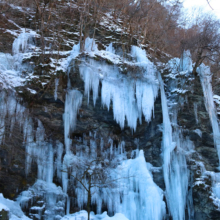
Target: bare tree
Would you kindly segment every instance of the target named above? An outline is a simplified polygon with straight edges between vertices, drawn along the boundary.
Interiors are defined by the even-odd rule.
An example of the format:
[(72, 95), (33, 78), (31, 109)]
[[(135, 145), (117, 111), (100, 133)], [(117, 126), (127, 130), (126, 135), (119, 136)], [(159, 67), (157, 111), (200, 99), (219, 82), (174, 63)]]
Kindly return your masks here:
[(187, 50), (188, 48), (191, 52), (193, 60), (195, 63), (193, 70), (193, 72), (195, 75), (197, 67), (203, 62), (206, 62), (207, 64), (212, 65), (218, 61), (220, 56), (219, 49), (220, 51), (220, 38), (219, 33), (220, 21), (213, 16), (212, 15), (203, 13), (203, 14), (198, 17), (197, 18), (195, 24), (187, 30), (186, 31), (185, 39), (181, 40), (182, 50)]
[[(113, 147), (108, 147), (104, 148), (102, 144), (100, 144), (100, 147), (97, 147), (95, 140), (90, 140), (90, 147), (84, 145), (76, 146), (78, 149), (75, 154), (70, 153), (65, 155), (63, 164), (63, 168), (62, 172), (66, 173), (73, 181), (72, 186), (77, 186), (83, 190), (87, 193), (87, 204), (88, 220), (90, 219), (90, 214), (91, 200), (94, 195), (105, 189), (117, 189), (119, 180), (116, 175), (112, 175), (117, 173), (116, 168), (120, 162), (121, 158), (123, 158), (123, 148), (121, 144), (116, 151), (111, 148)], [(120, 179), (124, 178), (128, 178), (127, 176), (125, 177), (120, 177)]]

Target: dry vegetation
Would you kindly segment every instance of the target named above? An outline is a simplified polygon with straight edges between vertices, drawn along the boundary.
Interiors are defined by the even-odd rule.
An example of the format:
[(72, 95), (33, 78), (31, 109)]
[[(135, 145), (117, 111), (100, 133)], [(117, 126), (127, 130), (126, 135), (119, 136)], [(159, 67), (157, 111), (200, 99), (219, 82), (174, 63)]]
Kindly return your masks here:
[[(189, 49), (191, 52), (194, 63), (195, 61), (194, 74), (197, 67), (203, 62), (212, 66), (212, 71), (216, 73), (219, 71), (219, 45), (220, 41), (219, 32), (220, 23), (214, 16), (208, 15), (200, 11), (195, 12), (196, 15), (193, 20), (186, 14), (182, 20), (180, 20), (182, 4), (180, 0), (125, 0), (12, 0), (6, 0), (1, 3), (0, 13), (10, 16), (10, 3), (18, 6), (31, 8), (34, 15), (34, 20), (35, 28), (39, 33), (41, 37), (41, 46), (43, 52), (46, 45), (45, 41), (45, 37), (50, 37), (52, 43), (53, 49), (62, 50), (63, 46), (62, 44), (65, 37), (68, 38), (68, 34), (60, 34), (64, 30), (69, 31), (74, 29), (79, 32), (78, 39), (81, 43), (81, 48), (83, 48), (85, 38), (89, 36), (95, 38), (98, 30), (99, 25), (103, 18), (107, 14), (111, 15), (114, 23), (121, 27), (121, 42), (127, 44), (131, 44), (135, 41), (143, 45), (147, 44), (154, 50), (155, 54), (162, 51), (172, 55), (180, 57), (183, 51)], [(127, 36), (125, 41), (122, 37)], [(24, 10), (24, 14), (29, 12)], [(27, 22), (24, 18), (24, 23)]]

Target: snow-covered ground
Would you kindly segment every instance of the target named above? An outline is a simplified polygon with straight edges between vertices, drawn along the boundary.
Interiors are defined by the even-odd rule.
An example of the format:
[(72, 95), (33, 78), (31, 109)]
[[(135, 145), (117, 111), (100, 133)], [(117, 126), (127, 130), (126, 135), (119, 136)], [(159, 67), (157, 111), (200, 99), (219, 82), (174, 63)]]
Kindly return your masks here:
[(25, 216), (18, 203), (14, 201), (7, 199), (4, 198), (3, 194), (0, 193), (0, 213), (3, 209), (9, 213), (9, 216), (10, 220), (29, 220), (31, 219), (26, 216)]
[[(129, 219), (124, 216), (124, 215), (120, 213), (116, 213), (113, 217), (109, 217), (107, 214), (107, 212), (102, 213), (104, 214), (99, 214), (95, 215), (92, 211), (90, 214), (90, 219), (93, 220), (127, 220)], [(88, 213), (85, 211), (82, 211), (72, 214), (64, 216), (61, 220), (87, 220), (88, 218)]]

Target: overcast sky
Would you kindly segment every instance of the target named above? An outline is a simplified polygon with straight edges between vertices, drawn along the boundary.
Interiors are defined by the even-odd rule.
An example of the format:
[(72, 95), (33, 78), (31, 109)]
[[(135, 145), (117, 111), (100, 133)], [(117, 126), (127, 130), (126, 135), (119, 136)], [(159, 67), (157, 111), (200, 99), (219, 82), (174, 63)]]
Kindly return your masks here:
[(193, 7), (194, 6), (199, 7), (197, 6), (201, 6), (203, 7), (207, 10), (211, 12), (214, 12), (218, 17), (219, 19), (220, 17), (220, 0), (208, 0), (209, 1), (211, 6), (214, 10), (211, 9), (207, 2), (207, 0), (186, 0), (184, 2), (184, 7), (189, 8)]

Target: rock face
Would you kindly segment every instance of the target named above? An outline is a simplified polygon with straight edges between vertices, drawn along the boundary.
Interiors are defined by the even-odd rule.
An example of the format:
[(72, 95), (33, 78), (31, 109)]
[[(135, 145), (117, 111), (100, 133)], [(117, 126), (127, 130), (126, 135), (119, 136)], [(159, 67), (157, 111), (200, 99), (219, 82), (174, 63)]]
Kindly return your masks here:
[[(193, 143), (195, 147), (187, 156), (187, 164), (190, 178), (189, 191), (193, 200), (188, 199), (192, 209), (191, 211), (186, 210), (186, 219), (204, 220), (209, 219), (219, 219), (219, 214), (218, 207), (214, 206), (211, 196), (212, 186), (211, 174), (204, 178), (203, 169), (212, 172), (218, 172), (218, 155), (214, 145), (212, 130), (209, 115), (206, 109), (204, 101), (204, 96), (199, 76), (190, 76), (192, 80), (188, 80), (186, 75), (179, 78), (169, 78), (169, 70), (162, 72), (162, 77), (167, 86), (166, 89), (168, 100), (176, 102), (176, 107), (177, 111), (171, 111), (175, 107), (169, 106), (171, 110), (170, 117), (175, 117), (175, 112), (177, 113), (177, 120), (176, 124), (172, 124), (173, 128), (179, 127), (184, 137), (188, 137)], [(114, 119), (113, 108), (112, 103), (109, 110), (102, 105), (101, 96), (101, 82), (100, 85), (96, 105), (93, 104), (92, 91), (90, 93), (89, 101), (86, 95), (83, 96), (82, 103), (78, 111), (76, 127), (70, 135), (74, 146), (81, 143), (83, 138), (88, 142), (95, 137), (89, 134), (96, 135), (97, 146), (103, 140), (107, 149), (110, 145), (109, 140), (110, 137), (116, 147), (121, 141), (125, 141), (125, 147), (129, 157), (131, 157), (131, 152), (138, 148), (143, 150), (146, 161), (159, 169), (153, 169), (153, 177), (154, 181), (162, 190), (166, 190), (162, 168), (163, 164), (162, 153), (162, 125), (163, 121), (161, 99), (160, 94), (156, 99), (154, 105), (154, 115), (151, 121), (147, 122), (142, 117), (142, 124), (138, 123), (135, 133), (126, 123), (124, 129), (121, 129), (119, 125)], [(68, 85), (67, 84), (68, 78), (66, 73), (59, 71), (56, 76), (51, 74), (51, 66), (46, 65), (51, 63), (50, 57), (44, 56), (44, 65), (38, 65), (38, 60), (33, 57), (24, 62), (35, 62), (35, 70), (34, 74), (42, 80), (41, 83), (33, 79), (26, 86), (16, 88), (20, 101), (28, 110), (28, 114), (33, 120), (33, 126), (36, 131), (38, 126), (38, 120), (41, 121), (45, 130), (45, 139), (54, 146), (57, 140), (64, 144), (64, 128), (63, 115), (65, 111), (65, 97)], [(26, 166), (25, 161), (27, 154), (25, 148), (26, 144), (23, 135), (24, 132), (17, 120), (13, 129), (10, 128), (11, 118), (7, 115), (5, 121), (6, 125), (5, 139), (4, 143), (0, 146), (0, 190), (6, 198), (14, 199), (23, 191), (33, 185), (37, 177), (37, 165), (34, 159), (31, 165), (31, 172), (25, 173)], [(33, 201), (28, 201), (28, 207), (23, 208), (26, 214), (35, 219), (44, 219), (48, 213), (46, 208), (47, 204), (47, 190), (43, 189), (39, 195), (33, 186), (30, 191), (35, 193), (33, 197)], [(70, 82), (72, 87), (84, 94), (84, 82), (80, 74), (79, 67), (83, 59), (86, 59), (88, 55), (85, 52), (80, 58), (73, 61), (73, 66), (68, 73)], [(58, 207), (55, 214), (63, 216), (65, 212), (65, 207), (66, 195), (62, 194), (57, 200), (54, 206)], [(108, 38), (102, 39), (103, 35), (111, 35), (110, 31), (106, 31), (102, 28), (97, 33), (97, 38), (101, 47), (109, 42)], [(10, 39), (7, 37), (8, 33), (0, 35), (1, 42), (7, 42), (11, 49), (13, 38), (10, 34)], [(180, 84), (181, 89), (187, 89), (187, 92), (183, 94), (171, 89), (174, 83)], [(115, 66), (108, 60), (104, 60), (96, 56), (94, 59), (104, 65)], [(68, 191), (69, 198), (72, 202), (76, 200), (74, 191), (69, 186)], [(8, 213), (3, 210), (0, 213), (0, 220), (8, 220)], [(127, 74), (128, 65), (124, 63), (119, 65), (123, 74)], [(59, 79), (59, 84), (57, 88), (57, 100), (54, 95), (55, 85), (55, 79)], [(61, 180), (55, 174), (54, 181), (57, 185), (62, 185)], [(70, 212), (74, 212), (80, 209), (73, 204), (70, 208)], [(31, 93), (27, 88), (37, 91), (36, 94)], [(121, 44), (117, 41), (117, 49), (120, 50)], [(10, 52), (8, 47), (1, 51)], [(15, 12), (14, 16), (18, 18), (20, 14)], [(138, 70), (133, 69), (134, 76)], [(7, 28), (14, 28), (8, 24)], [(8, 94), (5, 99), (10, 96), (10, 91)], [(46, 86), (41, 85), (46, 81)], [(62, 152), (61, 159), (65, 155)], [(197, 182), (202, 179), (202, 183)], [(91, 207), (95, 211), (96, 207)], [(104, 212), (107, 207), (103, 207)], [(116, 39), (119, 36), (115, 34)], [(167, 219), (172, 218), (167, 216)]]

